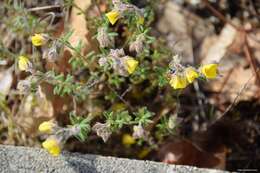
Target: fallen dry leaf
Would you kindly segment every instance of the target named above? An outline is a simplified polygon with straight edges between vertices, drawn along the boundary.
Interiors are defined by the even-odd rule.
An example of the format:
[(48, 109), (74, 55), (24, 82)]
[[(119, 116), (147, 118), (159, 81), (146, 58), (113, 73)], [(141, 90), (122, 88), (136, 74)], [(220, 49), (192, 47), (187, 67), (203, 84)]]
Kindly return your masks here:
[[(244, 33), (236, 31), (233, 27), (228, 24), (227, 23), (222, 30), (219, 36), (215, 35), (208, 37), (205, 39), (201, 50), (202, 64), (211, 63), (215, 61), (220, 63), (219, 68), (220, 77), (212, 81), (205, 86), (207, 89), (213, 92), (218, 93), (218, 97), (209, 99), (211, 103), (214, 104), (218, 103), (220, 105), (225, 103), (232, 102), (237, 96), (240, 91), (245, 85), (248, 81), (250, 77), (253, 77), (252, 69), (248, 68), (248, 63), (246, 57), (244, 57), (243, 48), (245, 40), (245, 36)], [(255, 83), (254, 77), (247, 84), (248, 86), (240, 95), (237, 101), (242, 100), (249, 100), (260, 96), (259, 89)], [(259, 49), (252, 49), (255, 51), (253, 53)], [(252, 40), (249, 42), (252, 44)]]
[[(82, 53), (84, 53), (87, 51), (86, 49), (90, 50), (91, 45), (90, 43), (91, 41), (89, 36), (90, 34), (88, 30), (87, 29), (87, 23), (84, 14), (78, 14), (82, 12), (78, 9), (79, 8), (73, 7), (70, 16), (70, 29), (73, 30), (73, 34), (70, 39), (69, 41), (74, 48), (78, 43), (81, 40), (84, 46), (82, 50)], [(91, 0), (83, 0), (85, 1), (79, 0), (74, 0), (74, 4), (79, 7), (84, 11), (86, 12), (88, 8), (89, 8), (91, 4)]]
[(44, 94), (42, 91), (38, 94), (31, 94), (25, 97), (21, 104), (19, 108), (19, 110), (16, 116), (16, 124), (17, 124), (23, 129), (26, 134), (30, 134), (31, 136), (37, 132), (38, 127), (41, 122), (45, 120), (49, 120), (54, 118), (54, 112), (52, 104), (46, 97), (45, 92)]
[(257, 29), (257, 30), (250, 34), (249, 35), (248, 39), (248, 43), (253, 54), (253, 56), (256, 60), (258, 64), (258, 68), (260, 64), (260, 29)]
[(183, 7), (172, 1), (166, 3), (163, 15), (158, 21), (157, 28), (161, 33), (166, 35), (166, 39), (169, 47), (171, 48), (173, 53), (182, 55), (183, 57), (182, 62), (193, 64), (194, 59), (193, 54), (193, 47), (197, 47), (202, 41), (205, 37), (214, 33), (214, 29), (213, 25), (185, 9)]
[(0, 94), (5, 97), (7, 95), (8, 95), (9, 92), (12, 84), (13, 78), (12, 71), (13, 73), (13, 67), (12, 67), (8, 69), (0, 72)]
[(197, 131), (192, 134), (189, 139), (184, 138), (178, 139), (179, 138), (170, 139), (163, 143), (158, 150), (158, 158), (162, 161), (167, 163), (185, 165), (189, 165), (208, 168), (212, 168), (225, 169), (226, 165), (226, 157), (230, 150), (228, 149), (235, 145), (248, 145), (245, 139), (245, 133), (244, 131), (245, 123), (238, 121), (235, 122), (226, 118), (222, 118), (207, 126), (205, 130)]
[(214, 36), (214, 35), (205, 39), (203, 46), (202, 44), (201, 57), (203, 58), (202, 60), (202, 64), (211, 63), (215, 61), (218, 62), (227, 54), (228, 50), (228, 49), (234, 41), (236, 37), (237, 33), (236, 29), (235, 29), (231, 26), (228, 24), (226, 25), (225, 25), (221, 32), (219, 36)]
[(178, 5), (171, 1), (166, 4), (166, 5), (163, 17), (159, 20), (157, 27), (159, 31), (165, 34), (169, 34), (166, 37), (168, 44), (174, 53), (177, 53), (183, 56), (183, 61), (192, 63), (193, 59), (192, 42), (189, 34), (188, 33), (188, 28), (185, 16), (182, 12), (183, 9)]
[[(239, 64), (234, 64), (228, 68), (224, 60), (220, 65), (221, 66), (222, 64), (222, 70), (220, 70), (222, 77), (212, 81), (211, 82), (208, 86), (210, 90), (216, 92), (220, 92), (218, 96), (218, 104), (222, 104), (227, 102), (231, 102), (235, 99), (242, 88), (247, 84), (247, 88), (240, 94), (239, 99), (240, 100), (250, 100), (254, 98), (258, 98), (259, 96), (259, 89), (257, 85), (255, 83), (254, 77), (247, 83), (250, 77), (252, 77), (252, 70), (249, 68), (244, 68), (243, 65)], [(231, 63), (232, 59), (228, 61)], [(225, 70), (224, 67), (225, 66), (227, 67)]]
[(209, 153), (202, 150), (196, 146), (190, 141), (186, 139), (185, 140), (181, 140), (173, 141), (166, 143), (161, 146), (159, 151), (158, 154), (158, 158), (163, 162), (171, 164), (182, 165), (187, 165), (200, 167), (209, 168), (215, 168), (224, 169), (226, 165), (219, 165), (222, 164), (222, 163), (219, 158), (215, 156), (215, 153)]

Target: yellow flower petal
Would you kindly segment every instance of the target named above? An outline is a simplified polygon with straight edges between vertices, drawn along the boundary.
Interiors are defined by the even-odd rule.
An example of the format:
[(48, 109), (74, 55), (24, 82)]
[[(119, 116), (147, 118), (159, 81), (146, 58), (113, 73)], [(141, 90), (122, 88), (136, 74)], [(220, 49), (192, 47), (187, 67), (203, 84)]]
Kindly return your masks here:
[(192, 67), (189, 67), (185, 69), (185, 74), (188, 82), (191, 83), (197, 78), (199, 77), (199, 76), (198, 72), (193, 69)]
[(53, 129), (53, 127), (56, 125), (51, 121), (44, 121), (44, 122), (40, 124), (38, 128), (40, 132), (44, 133), (48, 133), (48, 134), (52, 133)]
[(208, 64), (203, 66), (202, 66), (200, 70), (201, 70), (201, 72), (206, 78), (211, 79), (216, 78), (217, 76), (217, 72), (218, 64)]
[(33, 45), (36, 46), (41, 46), (45, 43), (45, 39), (42, 34), (34, 34), (36, 35), (32, 36), (31, 40)]
[(127, 57), (125, 62), (126, 66), (126, 70), (127, 70), (129, 74), (131, 74), (135, 71), (137, 66), (138, 66), (139, 62), (134, 59), (135, 58)]
[(30, 66), (30, 62), (28, 58), (24, 56), (19, 56), (18, 61), (18, 67), (21, 71), (25, 71), (28, 70), (29, 66)]
[(117, 11), (112, 11), (107, 13), (106, 14), (106, 15), (110, 23), (113, 25), (116, 23), (120, 16), (120, 13)]
[(188, 82), (187, 80), (184, 76), (176, 75), (172, 77), (169, 83), (170, 83), (171, 86), (175, 89), (181, 89), (186, 88), (187, 84), (188, 86)]
[(135, 139), (130, 135), (128, 134), (124, 134), (122, 138), (122, 144), (126, 146), (129, 146), (136, 143)]
[(54, 156), (58, 156), (60, 154), (61, 150), (59, 143), (57, 140), (58, 139), (53, 138), (49, 138), (42, 143), (43, 148), (45, 148), (50, 154)]

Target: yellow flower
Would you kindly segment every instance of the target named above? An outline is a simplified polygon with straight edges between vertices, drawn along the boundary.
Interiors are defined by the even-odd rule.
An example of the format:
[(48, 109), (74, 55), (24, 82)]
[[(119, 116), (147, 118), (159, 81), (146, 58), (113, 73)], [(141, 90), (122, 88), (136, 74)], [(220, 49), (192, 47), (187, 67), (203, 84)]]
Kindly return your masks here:
[(151, 150), (148, 148), (143, 148), (138, 154), (138, 158), (142, 159), (146, 157), (150, 152)]
[(58, 156), (60, 154), (61, 150), (61, 148), (57, 139), (53, 138), (49, 138), (45, 140), (42, 144), (43, 148), (45, 148), (50, 154), (54, 156)]
[(141, 25), (145, 24), (144, 23), (144, 17), (140, 16), (138, 19), (137, 23)]
[(117, 11), (112, 11), (107, 13), (106, 12), (106, 16), (111, 24), (114, 25), (116, 23), (120, 16), (120, 13)]
[(122, 144), (126, 146), (129, 146), (136, 143), (135, 139), (130, 135), (128, 134), (124, 134), (122, 138)]
[(201, 72), (206, 78), (211, 79), (216, 78), (217, 76), (217, 72), (218, 64), (206, 64), (208, 65), (203, 65), (200, 70)]
[(198, 72), (193, 69), (192, 67), (189, 67), (185, 69), (185, 74), (188, 82), (191, 83), (197, 78), (199, 77), (199, 76)]
[(126, 66), (126, 70), (127, 70), (129, 74), (132, 74), (135, 70), (139, 63), (139, 62), (135, 60), (135, 59), (131, 57), (127, 57), (125, 61)]
[(51, 121), (45, 121), (41, 123), (38, 128), (40, 132), (44, 133), (48, 133), (48, 134), (52, 133), (53, 129), (53, 127), (56, 125)]
[(183, 76), (180, 75), (176, 75), (172, 77), (169, 83), (170, 83), (171, 86), (175, 89), (181, 89), (186, 88), (186, 87), (188, 84), (187, 79)]
[(30, 66), (30, 62), (28, 58), (24, 56), (19, 56), (18, 61), (18, 66), (21, 71), (27, 71), (28, 70)]
[(34, 34), (36, 35), (32, 36), (31, 40), (33, 45), (36, 46), (41, 46), (46, 43), (46, 40), (42, 34)]
[(126, 109), (126, 105), (123, 103), (117, 103), (113, 104), (112, 108), (111, 106), (112, 111), (121, 111), (125, 109)]

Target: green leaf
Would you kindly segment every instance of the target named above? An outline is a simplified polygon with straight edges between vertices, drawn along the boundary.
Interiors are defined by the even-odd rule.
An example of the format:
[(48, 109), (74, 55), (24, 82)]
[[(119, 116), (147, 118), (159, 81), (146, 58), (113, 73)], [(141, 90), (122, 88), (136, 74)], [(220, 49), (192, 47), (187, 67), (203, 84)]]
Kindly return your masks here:
[(75, 32), (72, 30), (68, 32), (61, 38), (64, 42), (68, 42), (68, 41), (73, 34)]

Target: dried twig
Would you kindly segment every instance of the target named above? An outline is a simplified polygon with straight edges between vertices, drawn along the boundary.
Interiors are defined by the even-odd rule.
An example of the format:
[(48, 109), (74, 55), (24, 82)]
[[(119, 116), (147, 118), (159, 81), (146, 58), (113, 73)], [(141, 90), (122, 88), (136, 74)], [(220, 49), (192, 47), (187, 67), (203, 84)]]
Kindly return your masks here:
[(124, 97), (130, 90), (131, 92), (132, 87), (131, 86), (127, 88), (121, 95), (121, 97)]
[(50, 6), (36, 7), (27, 9), (28, 12), (38, 11), (43, 10), (47, 10), (59, 8), (62, 6), (60, 5), (48, 5)]
[(96, 7), (99, 14), (97, 15), (102, 16), (102, 13), (99, 6), (96, 1), (97, 0), (91, 0), (91, 3), (94, 4), (95, 8)]
[[(170, 112), (171, 109), (167, 108), (163, 108), (162, 111), (161, 111), (153, 118), (152, 123), (150, 123), (146, 128), (145, 126), (145, 130), (148, 132), (151, 132), (153, 129), (163, 116)], [(176, 110), (175, 110), (176, 112), (178, 111)]]
[(256, 67), (256, 63), (254, 58), (253, 58), (251, 53), (250, 50), (248, 43), (247, 36), (246, 37), (244, 45), (244, 52), (246, 57), (249, 62), (251, 67), (252, 67), (253, 71), (255, 74), (257, 80), (257, 84), (260, 85), (260, 77), (258, 73), (258, 68)]
[(229, 79), (232, 75), (234, 71), (234, 68), (233, 68), (229, 70), (228, 73), (224, 78), (224, 80), (217, 92), (218, 93), (222, 93), (223, 90)]
[(211, 12), (217, 17), (225, 23), (228, 23), (229, 24), (237, 30), (238, 30), (242, 29), (240, 28), (233, 23), (229, 20), (225, 18), (225, 16), (215, 9), (208, 1), (209, 0), (202, 0), (202, 1)]
[[(237, 102), (237, 100), (238, 100), (240, 96), (243, 92), (248, 86), (250, 81), (254, 76), (255, 78), (255, 74), (253, 74), (244, 85), (240, 90), (237, 95), (234, 99), (233, 101), (228, 107), (225, 111), (220, 117), (222, 117), (228, 113), (234, 106)], [(257, 73), (259, 70), (258, 68)]]
[(129, 107), (132, 112), (134, 110), (132, 106), (120, 95), (117, 93), (117, 91), (110, 86), (108, 84), (108, 86), (114, 93), (123, 103)]
[(198, 81), (195, 81), (193, 84), (195, 91), (196, 89), (196, 94), (198, 101), (200, 113), (202, 116), (203, 117), (204, 117), (205, 119), (206, 115), (203, 103), (203, 99), (205, 99), (204, 94), (200, 91), (200, 87), (199, 86)]

